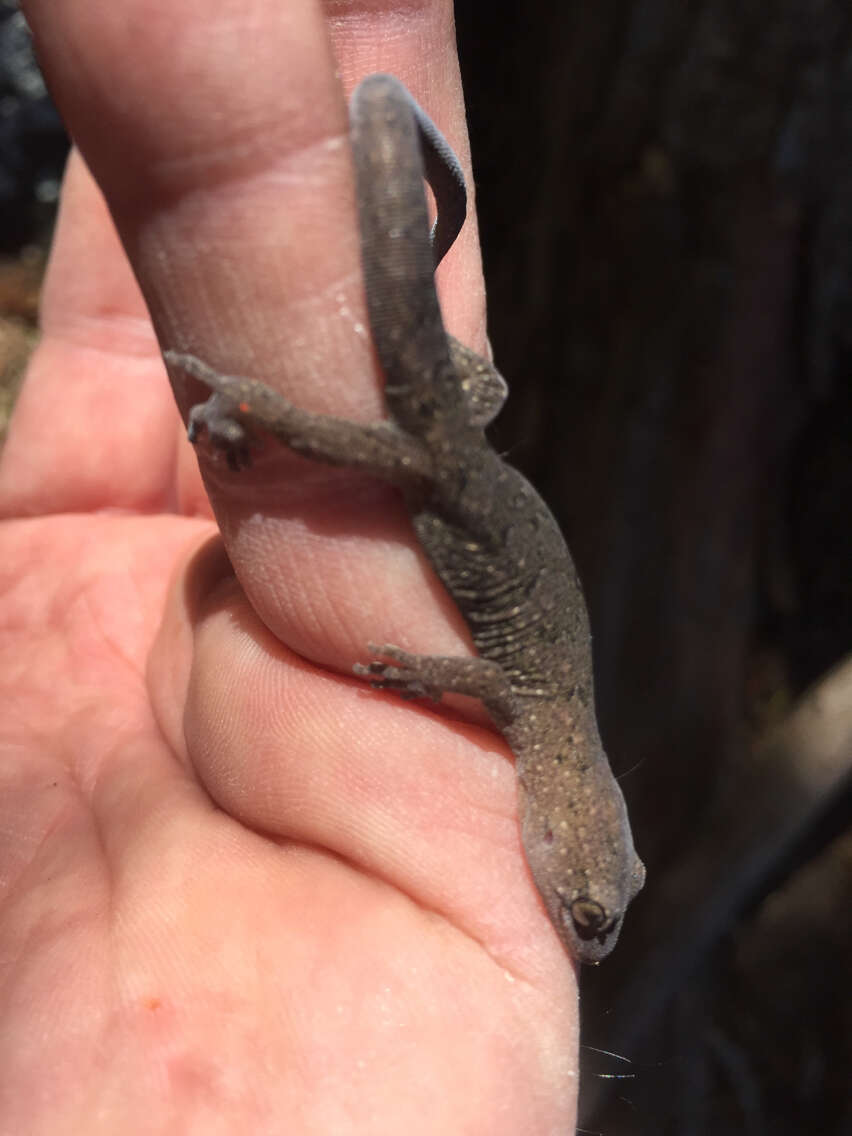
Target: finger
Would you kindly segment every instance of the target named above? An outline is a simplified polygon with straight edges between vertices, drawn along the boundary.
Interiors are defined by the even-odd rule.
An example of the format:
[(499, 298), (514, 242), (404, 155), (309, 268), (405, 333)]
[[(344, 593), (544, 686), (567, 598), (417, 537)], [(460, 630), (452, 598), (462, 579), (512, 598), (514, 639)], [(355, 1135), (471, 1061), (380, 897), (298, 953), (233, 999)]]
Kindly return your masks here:
[(448, 257), (440, 264), (436, 278), (447, 330), (482, 355), (488, 352), (484, 294), (475, 204), (475, 184), (472, 171), (460, 71), (456, 50), (453, 5), (443, 0), (410, 5), (403, 11), (389, 0), (368, 5), (362, 2), (338, 3), (332, 0), (325, 5), (332, 17), (328, 25), (346, 96), (364, 76), (374, 72), (389, 72), (401, 79), (450, 143), (461, 163), (467, 181), (468, 209), (466, 222)]
[(570, 971), (532, 883), (521, 850), (516, 815), (514, 770), (505, 745), (488, 729), (446, 719), (426, 706), (383, 696), (353, 678), (342, 682), (284, 648), (261, 623), (238, 587), (217, 541), (200, 550), (172, 591), (149, 672), (161, 730), (218, 805), (245, 826), (277, 839), (328, 849), (361, 871), (382, 879), (481, 943), (511, 970), (537, 983), (552, 969), (563, 973), (570, 990)]
[[(126, 0), (116, 5), (31, 0), (28, 10), (59, 103), (110, 205), (163, 343), (200, 354), (217, 369), (267, 380), (303, 407), (360, 419), (380, 416), (381, 400), (364, 307), (345, 112), (320, 7), (309, 0), (211, 6), (203, 0), (168, 7), (168, 19), (159, 19), (155, 0)], [(470, 645), (466, 630), (413, 543), (407, 518), (393, 493), (344, 472), (308, 466), (272, 449), (261, 464), (240, 478), (208, 464), (206, 480), (232, 560), (252, 602), (275, 633), (304, 655), (348, 669), (372, 638), (417, 650), (456, 653)], [(335, 32), (341, 69), (353, 73), (359, 18), (386, 30), (374, 63), (414, 73), (414, 59), (454, 59), (448, 3), (444, 2), (381, 15), (368, 4), (347, 6)], [(458, 82), (441, 95), (462, 119)]]
[(284, 5), (268, 0), (248, 6), (193, 0), (161, 15), (156, 0), (126, 0), (106, 8), (96, 3), (32, 2), (27, 9), (61, 109), (105, 195), (163, 339), (207, 346), (207, 352), (287, 373), (293, 357), (300, 361), (333, 312), (339, 325), (338, 297), (323, 294), (340, 283), (356, 293), (357, 247), (348, 222), (350, 202), (345, 110), (336, 85), (320, 12), (309, 0)]
[(34, 355), (16, 408), (0, 468), (0, 508), (6, 516), (91, 511), (109, 508), (150, 511), (173, 509), (180, 494), (175, 486), (176, 454), (182, 450), (185, 474), (184, 505), (189, 511), (200, 511), (203, 499), (199, 478), (180, 435), (173, 403), (146, 307), (100, 192), (77, 152), (72, 150), (64, 180), (61, 206), (41, 303), (42, 338)]

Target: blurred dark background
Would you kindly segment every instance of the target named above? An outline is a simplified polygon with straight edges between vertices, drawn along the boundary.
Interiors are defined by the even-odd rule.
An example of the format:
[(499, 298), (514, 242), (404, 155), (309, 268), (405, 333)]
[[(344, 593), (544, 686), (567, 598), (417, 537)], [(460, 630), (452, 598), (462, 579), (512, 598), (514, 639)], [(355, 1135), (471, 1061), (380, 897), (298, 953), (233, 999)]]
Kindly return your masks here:
[(560, 519), (579, 567), (591, 609), (601, 727), (628, 801), (648, 880), (611, 959), (582, 975), (582, 1129), (611, 1135), (852, 1134), (852, 848), (849, 770), (852, 764), (852, 5), (846, 0), (611, 0), (526, 3), (496, 12), (473, 0), (458, 0), (457, 23), (472, 137), (495, 359), (511, 383), (510, 403), (497, 429), (498, 442), (538, 485)]
[[(495, 357), (513, 391), (494, 440), (537, 484), (561, 520), (584, 581), (592, 615), (601, 727), (631, 808), (637, 845), (648, 867), (648, 886), (630, 910), (619, 948), (599, 969), (583, 971), (582, 1130), (627, 1136), (852, 1134), (852, 834), (852, 522), (852, 9), (847, 0), (672, 0), (530, 1), (511, 9), (457, 0), (458, 33), (468, 102)], [(8, 402), (33, 340), (38, 286), (67, 144), (28, 52), (26, 32), (15, 4), (0, 0), (0, 369)]]
[(0, 0), (0, 439), (4, 433), (29, 353), (35, 343), (38, 296), (68, 145), (59, 117), (52, 105), (33, 57), (27, 28), (15, 0)]

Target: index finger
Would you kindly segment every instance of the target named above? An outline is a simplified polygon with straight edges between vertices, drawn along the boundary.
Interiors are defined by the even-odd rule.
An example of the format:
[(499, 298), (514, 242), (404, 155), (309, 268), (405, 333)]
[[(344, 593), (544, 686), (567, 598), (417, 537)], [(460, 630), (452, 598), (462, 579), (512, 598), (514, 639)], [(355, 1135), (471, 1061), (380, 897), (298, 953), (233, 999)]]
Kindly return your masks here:
[[(163, 344), (200, 354), (217, 369), (265, 380), (302, 407), (362, 420), (382, 416), (380, 388), (364, 307), (346, 111), (322, 8), (310, 0), (209, 5), (203, 0), (177, 6), (134, 0), (108, 6), (75, 4), (30, 0), (28, 12), (54, 94), (106, 198)], [(207, 485), (235, 567), (255, 606), (272, 630), (304, 655), (347, 667), (376, 636), (438, 651), (458, 651), (467, 634), (413, 547), (408, 521), (392, 493), (316, 467), (290, 475), (292, 458), (282, 453), (256, 477), (231, 478), (208, 469)], [(397, 72), (458, 147), (463, 111), (453, 48), (451, 6), (444, 2), (392, 10), (365, 4), (334, 5), (333, 44), (346, 85), (377, 66)], [(472, 228), (441, 270), (450, 328), (477, 348), (484, 338), (482, 287)], [(381, 581), (364, 602), (363, 580)], [(178, 392), (186, 411), (196, 392)], [(347, 483), (347, 500), (341, 501), (339, 477)], [(378, 626), (376, 612), (393, 616)]]

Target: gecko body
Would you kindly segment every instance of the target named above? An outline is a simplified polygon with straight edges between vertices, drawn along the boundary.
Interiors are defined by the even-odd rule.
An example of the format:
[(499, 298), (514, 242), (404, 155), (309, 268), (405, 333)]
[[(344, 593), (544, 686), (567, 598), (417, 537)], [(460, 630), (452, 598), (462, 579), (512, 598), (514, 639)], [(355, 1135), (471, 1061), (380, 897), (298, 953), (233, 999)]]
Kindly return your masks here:
[[(373, 339), (386, 379), (385, 398), (390, 420), (366, 425), (301, 410), (258, 381), (220, 374), (192, 355), (165, 352), (168, 364), (200, 379), (212, 391), (209, 400), (191, 410), (189, 434), (195, 442), (205, 430), (235, 469), (249, 462), (249, 430), (260, 427), (295, 451), (319, 461), (362, 469), (397, 486), (403, 492), (417, 537), (471, 631), (478, 658), (416, 656), (389, 645), (371, 648), (375, 661), (355, 669), (380, 687), (437, 699), (447, 691), (480, 698), (515, 754), (523, 844), (531, 872), (555, 928), (579, 962), (598, 963), (614, 946), (626, 908), (644, 882), (644, 869), (635, 851), (623, 796), (610, 768), (599, 737), (594, 705), (589, 624), (579, 580), (556, 522), (532, 486), (491, 448), (483, 432), (505, 401), (506, 385), (490, 363), (445, 333), (433, 280), (434, 266), (454, 240), (465, 216), (464, 181), (452, 150), (398, 80), (385, 74), (366, 78), (351, 97), (350, 114), (366, 295)], [(423, 176), (434, 189), (439, 215), (430, 239)]]

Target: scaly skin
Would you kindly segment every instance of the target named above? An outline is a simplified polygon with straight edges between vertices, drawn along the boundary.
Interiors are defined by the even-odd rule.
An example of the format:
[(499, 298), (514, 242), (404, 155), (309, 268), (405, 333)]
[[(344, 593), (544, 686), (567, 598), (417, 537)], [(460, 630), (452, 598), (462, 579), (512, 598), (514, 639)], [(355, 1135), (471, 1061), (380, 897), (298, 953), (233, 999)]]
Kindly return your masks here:
[[(386, 376), (385, 400), (392, 420), (366, 426), (297, 409), (264, 383), (220, 374), (193, 356), (166, 352), (167, 363), (204, 381), (213, 394), (190, 415), (190, 438), (195, 442), (205, 430), (236, 470), (250, 461), (248, 427), (262, 427), (298, 453), (320, 461), (364, 470), (401, 488), (419, 541), (469, 627), (479, 654), (477, 658), (438, 658), (408, 654), (390, 645), (374, 649), (379, 659), (356, 670), (381, 687), (438, 698), (446, 691), (481, 698), (516, 755), (523, 842), (533, 877), (561, 939), (580, 962), (598, 963), (614, 948), (627, 906), (644, 883), (644, 869), (635, 851), (624, 800), (603, 750), (595, 718), (589, 624), (579, 580), (555, 519), (531, 485), (492, 450), (482, 430), (501, 406), (506, 387), (489, 363), (446, 335), (433, 282), (434, 263), (457, 234), (441, 226), (442, 201), (459, 192), (454, 167), (441, 179), (442, 140), (402, 85), (391, 76), (375, 75), (363, 81), (352, 97), (351, 116), (366, 293), (374, 342)], [(430, 241), (423, 183), (423, 148), (440, 211), (432, 245)], [(464, 210), (456, 204), (445, 212), (460, 225)]]

